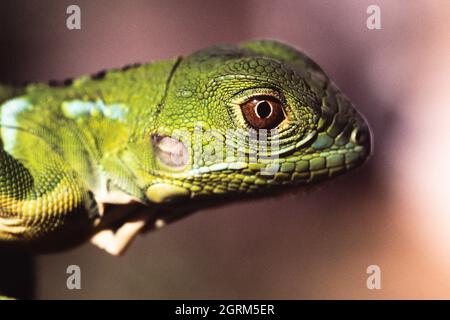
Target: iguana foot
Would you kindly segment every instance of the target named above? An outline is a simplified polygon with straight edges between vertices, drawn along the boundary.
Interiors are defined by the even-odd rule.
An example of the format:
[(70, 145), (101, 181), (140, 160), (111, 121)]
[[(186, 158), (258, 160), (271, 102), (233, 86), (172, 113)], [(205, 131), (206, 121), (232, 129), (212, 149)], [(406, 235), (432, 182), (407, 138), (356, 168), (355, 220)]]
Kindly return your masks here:
[(108, 229), (102, 230), (96, 233), (91, 239), (91, 243), (104, 250), (110, 254), (116, 256), (123, 254), (128, 247), (135, 238), (144, 228), (151, 218), (148, 214), (142, 214), (132, 221), (126, 222), (117, 229), (118, 230)]

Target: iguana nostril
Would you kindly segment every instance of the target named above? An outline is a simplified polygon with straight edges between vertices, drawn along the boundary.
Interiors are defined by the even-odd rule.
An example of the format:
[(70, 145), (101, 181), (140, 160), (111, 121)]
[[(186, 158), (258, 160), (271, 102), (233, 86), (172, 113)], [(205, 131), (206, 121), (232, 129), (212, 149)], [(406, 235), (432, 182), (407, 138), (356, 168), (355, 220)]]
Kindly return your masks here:
[(152, 137), (152, 141), (156, 155), (161, 161), (164, 164), (171, 167), (178, 168), (185, 166), (189, 162), (188, 153), (187, 149), (183, 143), (177, 139), (172, 138), (167, 136), (154, 135)]
[(365, 144), (366, 143), (368, 139), (368, 135), (367, 131), (363, 128), (359, 127), (356, 127), (352, 132), (350, 138), (352, 143), (359, 145)]

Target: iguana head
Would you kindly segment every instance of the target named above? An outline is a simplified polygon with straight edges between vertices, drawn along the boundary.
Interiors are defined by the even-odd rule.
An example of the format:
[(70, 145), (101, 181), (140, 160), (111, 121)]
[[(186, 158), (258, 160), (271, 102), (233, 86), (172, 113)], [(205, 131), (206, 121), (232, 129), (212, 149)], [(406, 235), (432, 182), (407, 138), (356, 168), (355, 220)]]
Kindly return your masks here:
[(370, 132), (367, 124), (349, 101), (329, 79), (319, 66), (302, 53), (286, 45), (272, 41), (253, 41), (237, 46), (217, 46), (197, 52), (180, 60), (170, 79), (164, 99), (159, 107), (154, 130), (150, 135), (154, 158), (154, 164), (151, 174), (153, 178), (146, 191), (147, 198), (154, 202), (164, 202), (183, 197), (196, 197), (200, 195), (239, 193), (250, 193), (274, 187), (307, 184), (334, 177), (362, 164), (370, 153)]

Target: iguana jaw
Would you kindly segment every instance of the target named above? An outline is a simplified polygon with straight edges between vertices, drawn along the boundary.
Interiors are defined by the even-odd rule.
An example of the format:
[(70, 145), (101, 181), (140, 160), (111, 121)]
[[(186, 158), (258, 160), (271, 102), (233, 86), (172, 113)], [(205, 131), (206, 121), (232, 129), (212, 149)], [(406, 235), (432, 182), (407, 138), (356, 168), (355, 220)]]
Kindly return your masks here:
[(152, 141), (160, 144), (156, 147), (157, 155), (166, 166), (171, 163), (178, 163), (182, 160), (185, 166), (184, 170), (178, 166), (174, 166), (174, 170), (158, 170), (152, 173), (154, 179), (146, 190), (146, 196), (152, 203), (170, 203), (206, 195), (249, 194), (275, 187), (302, 185), (314, 183), (328, 179), (344, 173), (363, 164), (371, 152), (371, 141), (370, 132), (363, 119), (350, 124), (353, 129), (349, 130), (343, 144), (339, 146), (334, 144), (326, 148), (319, 146), (317, 136), (305, 146), (273, 160), (262, 160), (257, 162), (233, 161), (223, 160), (208, 166), (196, 167), (191, 164), (192, 158), (188, 164), (187, 147), (180, 141), (174, 138), (160, 137)]

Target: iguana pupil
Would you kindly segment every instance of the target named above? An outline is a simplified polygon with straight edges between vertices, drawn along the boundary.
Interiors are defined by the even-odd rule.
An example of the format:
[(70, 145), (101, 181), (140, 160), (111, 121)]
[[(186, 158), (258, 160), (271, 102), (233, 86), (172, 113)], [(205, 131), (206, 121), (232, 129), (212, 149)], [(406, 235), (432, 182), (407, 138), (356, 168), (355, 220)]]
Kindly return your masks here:
[(265, 100), (263, 101), (258, 102), (255, 108), (256, 113), (258, 117), (262, 118), (266, 118), (270, 116), (272, 112), (272, 107), (271, 103)]

